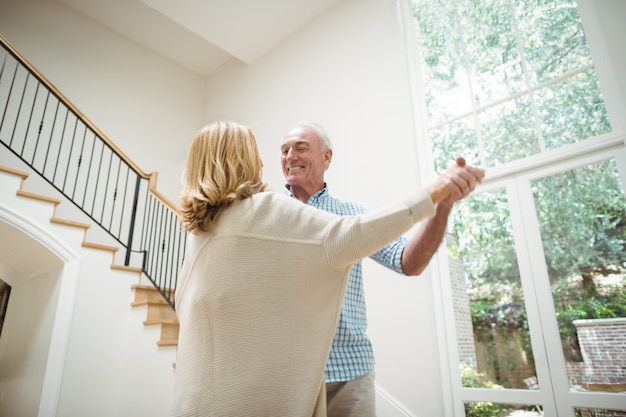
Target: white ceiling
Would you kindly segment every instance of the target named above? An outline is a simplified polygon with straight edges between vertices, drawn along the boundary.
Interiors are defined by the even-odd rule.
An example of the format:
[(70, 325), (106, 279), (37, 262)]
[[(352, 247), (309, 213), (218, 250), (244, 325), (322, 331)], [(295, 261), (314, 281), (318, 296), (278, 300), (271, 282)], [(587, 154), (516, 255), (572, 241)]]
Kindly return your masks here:
[(247, 64), (252, 63), (339, 0), (59, 0), (65, 4), (117, 32), (202, 75), (208, 75), (226, 61), (233, 57)]

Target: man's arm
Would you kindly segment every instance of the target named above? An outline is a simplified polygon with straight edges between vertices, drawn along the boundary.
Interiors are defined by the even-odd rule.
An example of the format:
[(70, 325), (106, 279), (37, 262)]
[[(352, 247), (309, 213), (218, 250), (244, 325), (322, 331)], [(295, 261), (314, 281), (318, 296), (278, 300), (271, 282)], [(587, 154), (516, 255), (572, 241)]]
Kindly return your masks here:
[(443, 202), (436, 205), (436, 212), (435, 216), (425, 221), (423, 225), (419, 228), (404, 248), (402, 253), (401, 262), (403, 272), (407, 275), (420, 275), (425, 269), (439, 247), (444, 236), (447, 226), (448, 218), (452, 208), (452, 204), (447, 204)]

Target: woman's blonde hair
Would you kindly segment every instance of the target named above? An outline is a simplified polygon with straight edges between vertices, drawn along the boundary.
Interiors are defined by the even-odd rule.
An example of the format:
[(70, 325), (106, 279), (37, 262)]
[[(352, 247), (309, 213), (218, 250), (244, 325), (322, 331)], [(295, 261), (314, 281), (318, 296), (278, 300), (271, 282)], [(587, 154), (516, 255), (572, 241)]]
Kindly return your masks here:
[(265, 185), (261, 180), (261, 171), (262, 165), (255, 138), (250, 128), (231, 122), (220, 121), (204, 127), (195, 137), (189, 151), (186, 167), (183, 176), (183, 189), (180, 194), (182, 208), (181, 219), (186, 230), (193, 233), (211, 232), (218, 215), (223, 209), (238, 200), (244, 199), (254, 194), (265, 190)]

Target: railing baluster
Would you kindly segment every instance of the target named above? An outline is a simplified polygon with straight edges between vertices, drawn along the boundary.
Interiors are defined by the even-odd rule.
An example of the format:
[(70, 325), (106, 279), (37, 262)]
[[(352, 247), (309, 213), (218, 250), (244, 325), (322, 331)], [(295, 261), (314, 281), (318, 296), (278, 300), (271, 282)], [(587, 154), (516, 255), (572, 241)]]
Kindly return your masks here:
[(33, 114), (35, 108), (37, 96), (38, 89), (40, 84), (38, 82), (35, 91), (35, 93), (32, 105), (31, 106), (31, 110), (28, 119), (24, 136), (24, 140), (22, 146), (21, 155), (24, 155), (25, 150), (28, 136), (32, 120)]
[(133, 205), (131, 211), (131, 215), (127, 248), (125, 260), (125, 264), (127, 267), (130, 263), (130, 258), (133, 240), (134, 232), (134, 226), (137, 213), (137, 205), (139, 197), (139, 192), (141, 180), (141, 176), (137, 175), (134, 195), (133, 196)]
[(119, 185), (120, 175), (121, 159), (118, 159), (117, 173), (116, 178), (114, 189), (112, 206), (110, 219), (109, 220), (109, 227), (111, 230), (114, 223), (114, 219), (115, 211), (117, 205), (117, 201)]
[[(20, 98), (16, 116), (16, 122), (11, 136), (12, 138), (16, 137), (16, 130), (18, 125), (17, 120), (18, 122), (22, 111), (23, 101), (28, 83), (28, 81), (30, 78), (30, 73), (27, 73), (26, 79), (24, 83), (24, 87)], [(19, 155), (21, 156), (21, 152)]]
[(105, 147), (103, 143), (100, 152), (100, 156), (97, 163), (98, 167), (96, 175), (96, 179), (94, 187), (95, 187), (94, 190), (91, 209), (88, 213), (93, 216), (95, 208), (96, 196), (97, 196), (98, 188), (100, 182), (100, 178), (102, 165), (102, 161)]
[(77, 188), (80, 176), (80, 171), (82, 164), (82, 157), (86, 140), (87, 129), (85, 125), (85, 128), (83, 132), (83, 136), (79, 153), (77, 161), (76, 172), (76, 180), (74, 183), (74, 187), (71, 194), (71, 199), (73, 200), (76, 192), (76, 188)]
[[(128, 167), (126, 165), (126, 177), (124, 181), (124, 186), (122, 202), (121, 211), (122, 216), (124, 215), (125, 211), (126, 202), (128, 189), (129, 175), (130, 171)], [(121, 236), (122, 232), (123, 221), (121, 219), (120, 221), (118, 231), (118, 236)], [(135, 227), (131, 227), (132, 230)], [(129, 246), (130, 248), (130, 244), (129, 242)]]
[(109, 156), (109, 161), (108, 165), (104, 191), (102, 195), (103, 195), (102, 209), (100, 215), (100, 222), (101, 224), (103, 220), (108, 199), (107, 197), (109, 192), (109, 182), (111, 174), (112, 161), (113, 157), (113, 153), (111, 152)]
[[(2, 121), (0, 121), (0, 132), (2, 128), (5, 120), (6, 114), (9, 109), (9, 103), (13, 92), (13, 88), (15, 84), (15, 80), (17, 75), (17, 73), (19, 66), (16, 65), (16, 67), (14, 71), (11, 83), (5, 104), (5, 109), (3, 113)], [(12, 146), (13, 140), (13, 136), (11, 134), (11, 139), (8, 144), (10, 149)]]
[(52, 128), (50, 134), (49, 140), (44, 155), (44, 161), (43, 166), (40, 172), (43, 175), (45, 172), (46, 167), (48, 159), (50, 148), (50, 146), (52, 142), (57, 120), (59, 109), (61, 102), (57, 100), (57, 106), (55, 110), (55, 114), (54, 116)]
[(60, 155), (64, 137), (65, 139), (65, 133), (67, 125), (69, 114), (70, 113), (69, 109), (67, 109), (60, 138), (59, 141), (59, 146), (56, 159), (54, 164), (54, 168), (52, 178), (52, 184), (56, 183), (56, 176), (60, 159)]
[(170, 256), (172, 248), (171, 233), (171, 212), (166, 211), (165, 216), (165, 234), (164, 243), (165, 241), (164, 249), (163, 274), (162, 278), (163, 282), (163, 287), (167, 287), (167, 277), (171, 274), (170, 265), (171, 261)]
[(155, 205), (156, 212), (155, 221), (155, 231), (156, 233), (154, 249), (152, 257), (152, 262), (151, 269), (152, 270), (158, 283), (158, 274), (159, 260), (161, 252), (162, 240), (162, 215), (163, 207), (161, 206)]
[(41, 134), (43, 130), (45, 114), (46, 114), (50, 95), (50, 92), (48, 91), (46, 96), (46, 100), (44, 105), (44, 109), (42, 113), (41, 119), (39, 125), (38, 133), (33, 152), (33, 156), (30, 163), (31, 166), (34, 165), (36, 154), (37, 156), (37, 151), (41, 137)]
[[(157, 204), (153, 204), (154, 218), (152, 227), (154, 236), (153, 241), (151, 244), (152, 249), (150, 253), (151, 260), (150, 265), (150, 269), (156, 280), (156, 267), (155, 265), (158, 258), (159, 249), (160, 245), (160, 229), (158, 226), (160, 222), (160, 208)], [(153, 197), (152, 200), (156, 202)]]
[(94, 156), (96, 145), (96, 139), (97, 137), (95, 133), (92, 141), (92, 145), (89, 158), (88, 159), (88, 166), (86, 170), (86, 177), (82, 204), (81, 202), (81, 207), (85, 206), (87, 195), (89, 184), (91, 177), (91, 171), (92, 163), (94, 160)]
[(70, 144), (70, 147), (67, 159), (66, 168), (66, 174), (64, 177), (63, 185), (61, 190), (65, 191), (66, 187), (67, 180), (69, 176), (70, 169), (72, 158), (72, 154), (76, 137), (77, 130), (78, 124), (78, 117), (75, 122), (74, 129), (74, 130)]
[(2, 85), (3, 76), (6, 63), (8, 56), (9, 58), (9, 53), (6, 51), (5, 51), (3, 56), (2, 65), (0, 68), (0, 85)]

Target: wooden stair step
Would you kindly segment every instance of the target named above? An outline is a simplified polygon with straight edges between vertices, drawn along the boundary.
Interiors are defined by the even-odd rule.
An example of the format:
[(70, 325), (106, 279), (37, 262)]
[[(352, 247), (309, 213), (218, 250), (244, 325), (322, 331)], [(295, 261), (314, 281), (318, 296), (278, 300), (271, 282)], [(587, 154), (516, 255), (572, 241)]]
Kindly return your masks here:
[(81, 228), (86, 230), (90, 228), (92, 226), (89, 224), (75, 221), (64, 219), (53, 217), (50, 220), (51, 223), (73, 227)]
[(162, 303), (146, 302), (148, 307), (146, 321), (148, 323), (152, 322), (177, 321), (177, 317), (175, 312), (167, 302)]
[(174, 322), (164, 323), (161, 326), (160, 341), (168, 340), (178, 340), (180, 326), (178, 321)]
[(134, 307), (138, 307), (140, 306), (153, 304), (154, 305), (161, 305), (165, 306), (165, 305), (169, 306), (169, 305), (161, 296), (161, 299), (150, 300), (146, 299), (138, 300), (131, 302), (131, 306)]
[(156, 320), (147, 320), (142, 323), (146, 326), (161, 325), (170, 325), (176, 327), (180, 326), (178, 320), (168, 319), (158, 319)]
[(81, 243), (82, 247), (95, 249), (113, 252), (114, 253), (118, 251), (120, 247), (111, 246), (100, 244), (84, 241)]
[[(146, 301), (161, 302), (166, 302), (163, 296), (159, 290), (155, 287), (151, 285), (142, 285), (138, 284), (131, 287), (135, 292), (135, 296), (134, 303), (140, 303)], [(172, 297), (174, 291), (168, 288), (168, 289), (163, 290)], [(138, 304), (136, 305), (142, 305)]]
[(157, 341), (157, 346), (163, 347), (164, 346), (177, 346), (178, 344), (178, 339), (173, 339), (171, 340), (161, 340)]
[(57, 205), (61, 203), (60, 199), (43, 195), (20, 190), (16, 191), (16, 195), (23, 197), (51, 203), (55, 205)]
[(24, 181), (30, 175), (29, 173), (12, 168), (4, 166), (0, 166), (0, 171), (10, 174), (15, 175), (21, 177)]
[(111, 267), (111, 269), (124, 271), (140, 273), (140, 274), (143, 273), (142, 269), (137, 267), (128, 266), (122, 265), (112, 264)]

